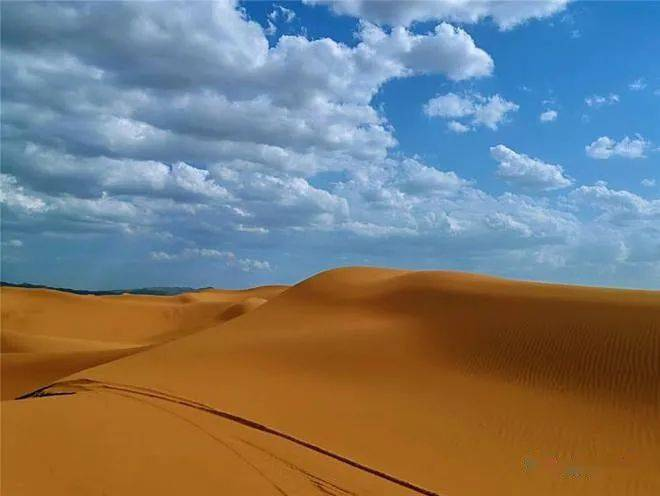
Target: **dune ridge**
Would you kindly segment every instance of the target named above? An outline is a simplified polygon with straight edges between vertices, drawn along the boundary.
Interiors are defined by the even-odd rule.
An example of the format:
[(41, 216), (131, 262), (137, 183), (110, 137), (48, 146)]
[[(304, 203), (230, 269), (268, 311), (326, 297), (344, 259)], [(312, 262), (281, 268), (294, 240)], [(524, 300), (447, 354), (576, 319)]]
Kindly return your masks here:
[[(379, 312), (384, 309), (409, 321), (428, 341), (429, 349), (440, 350), (444, 357), (468, 372), (501, 375), (514, 382), (570, 390), (588, 395), (602, 395), (613, 401), (635, 401), (657, 408), (660, 371), (660, 311), (658, 291), (622, 290), (513, 281), (494, 277), (452, 272), (412, 272), (386, 271), (366, 269), (343, 269), (321, 274), (291, 289), (286, 296), (311, 301), (320, 300), (329, 305), (353, 306), (361, 311), (369, 310)], [(335, 285), (341, 285), (342, 291), (335, 291)]]
[[(452, 272), (417, 272), (369, 268), (344, 268), (321, 273), (289, 288), (263, 288), (241, 293), (214, 291), (181, 295), (178, 305), (189, 305), (196, 329), (190, 332), (169, 322), (159, 344), (141, 328), (127, 341), (150, 343), (138, 352), (61, 377), (32, 398), (3, 402), (3, 448), (8, 487), (25, 484), (31, 449), (38, 449), (46, 462), (58, 460), (59, 446), (37, 436), (50, 406), (59, 420), (57, 438), (70, 440), (71, 447), (48, 491), (63, 495), (78, 483), (75, 473), (89, 472), (96, 487), (117, 488), (126, 482), (125, 467), (116, 461), (119, 452), (134, 464), (152, 465), (137, 477), (143, 490), (158, 488), (157, 473), (170, 465), (170, 459), (154, 459), (157, 447), (127, 449), (138, 429), (147, 429), (165, 451), (171, 445), (165, 433), (175, 427), (178, 441), (186, 443), (183, 483), (200, 494), (213, 493), (214, 484), (223, 483), (239, 494), (433, 494), (453, 495), (490, 494), (522, 495), (537, 494), (653, 494), (660, 491), (660, 477), (656, 468), (660, 453), (660, 292), (543, 284)], [(112, 408), (118, 415), (100, 430), (79, 418), (101, 408)], [(75, 455), (82, 451), (102, 453), (103, 474)], [(218, 456), (218, 442), (224, 447), (222, 462), (199, 474), (199, 467)], [(23, 320), (35, 340), (38, 319)], [(201, 430), (217, 442), (212, 446), (197, 438)], [(47, 489), (36, 480), (28, 481), (33, 493)], [(222, 298), (214, 313), (201, 304)], [(122, 442), (109, 437), (114, 430), (127, 432)], [(268, 427), (247, 434), (245, 423)], [(117, 452), (100, 448), (115, 443)], [(104, 329), (101, 336), (109, 341), (111, 333)]]

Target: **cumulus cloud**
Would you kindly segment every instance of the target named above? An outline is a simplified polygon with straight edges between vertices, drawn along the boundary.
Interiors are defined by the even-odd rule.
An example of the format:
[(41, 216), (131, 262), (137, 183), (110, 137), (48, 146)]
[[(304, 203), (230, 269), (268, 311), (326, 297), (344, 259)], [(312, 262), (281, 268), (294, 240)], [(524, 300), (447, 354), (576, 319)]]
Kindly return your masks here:
[[(3, 52), (4, 120), (15, 141), (64, 145), (68, 153), (135, 159), (156, 158), (162, 162), (205, 163), (236, 158), (270, 166), (274, 160), (292, 167), (330, 169), (344, 156), (359, 159), (383, 158), (396, 142), (384, 118), (369, 104), (372, 97), (388, 79), (424, 74), (442, 74), (455, 81), (490, 75), (494, 61), (462, 30), (443, 23), (427, 34), (414, 34), (403, 28), (388, 32), (364, 23), (357, 34), (360, 40), (353, 48), (329, 39), (309, 40), (301, 36), (284, 36), (270, 49), (261, 26), (245, 18), (230, 2), (173, 4), (166, 11), (148, 3), (106, 4), (13, 4), (4, 9)], [(109, 26), (107, 15), (128, 28), (120, 33)], [(167, 37), (144, 27), (167, 26)], [(182, 72), (177, 59), (187, 66)], [(147, 54), (159, 52), (161, 59)]]
[(304, 0), (310, 4), (326, 4), (337, 14), (356, 17), (380, 24), (386, 24), (394, 26), (402, 25), (407, 26), (414, 22), (445, 20), (455, 22), (474, 23), (486, 18), (490, 18), (498, 25), (501, 30), (509, 30), (531, 19), (538, 19), (550, 16), (564, 9), (569, 0), (546, 0), (513, 4), (509, 2), (474, 0), (461, 0), (449, 2), (445, 0), (410, 0), (403, 2), (363, 0)]
[(558, 112), (554, 110), (546, 110), (540, 114), (539, 119), (542, 123), (552, 122), (556, 120), (558, 116)]
[(620, 99), (619, 95), (611, 93), (609, 95), (601, 96), (596, 94), (585, 98), (585, 102), (589, 107), (600, 108), (598, 107), (613, 105), (619, 103)]
[(645, 187), (652, 187), (656, 186), (656, 180), (652, 178), (646, 178), (641, 181), (641, 185)]
[(31, 143), (20, 146), (10, 144), (2, 151), (6, 170), (22, 176), (26, 184), (48, 192), (65, 192), (73, 194), (98, 195), (103, 192), (118, 194), (131, 194), (170, 198), (182, 200), (228, 200), (230, 196), (226, 189), (210, 178), (207, 170), (194, 167), (183, 162), (179, 162), (168, 165), (158, 161), (146, 160), (119, 159), (103, 157), (82, 157)]
[(605, 136), (600, 137), (590, 144), (585, 146), (586, 155), (592, 158), (603, 160), (608, 159), (614, 156), (618, 156), (624, 158), (635, 159), (646, 158), (645, 152), (650, 148), (651, 143), (638, 135), (631, 139), (627, 136), (617, 142), (617, 141), (609, 137)]
[[(486, 76), (493, 71), (493, 61), (464, 30), (442, 23), (426, 34), (415, 34), (402, 27), (388, 31), (367, 23), (360, 24), (354, 47), (326, 38), (310, 40), (302, 36), (283, 36), (270, 48), (263, 29), (231, 1), (209, 3), (171, 3), (166, 10), (149, 3), (11, 4), (3, 7), (3, 170), (12, 175), (3, 202), (9, 208), (31, 212), (50, 210), (51, 219), (74, 201), (137, 204), (153, 217), (144, 226), (154, 225), (166, 202), (179, 212), (189, 211), (205, 229), (239, 228), (245, 233), (269, 228), (315, 228), (345, 221), (349, 210), (346, 200), (309, 183), (315, 174), (349, 169), (384, 160), (396, 142), (390, 124), (371, 104), (371, 98), (387, 80), (423, 74), (441, 74), (454, 81)], [(279, 6), (270, 17), (288, 23), (295, 18), (288, 8)], [(120, 33), (115, 26), (126, 26)]]
[(389, 34), (373, 24), (362, 23), (361, 35), (364, 44), (363, 57), (370, 53), (376, 55), (381, 54), (383, 60), (374, 59), (374, 63), (385, 63), (393, 68), (399, 67), (395, 75), (408, 73), (425, 74), (441, 73), (456, 81), (491, 75), (494, 65), (492, 58), (483, 50), (477, 47), (468, 33), (447, 23), (438, 24), (431, 32), (420, 35), (415, 34), (402, 27), (393, 28)]
[(518, 110), (518, 105), (503, 98), (497, 94), (489, 97), (485, 97), (477, 93), (467, 93), (463, 95), (448, 93), (443, 95), (439, 95), (429, 100), (423, 107), (424, 113), (430, 117), (438, 117), (456, 119), (466, 119), (469, 125), (454, 119), (448, 123), (449, 129), (455, 132), (463, 132), (483, 126), (495, 131), (501, 123), (506, 122), (508, 114)]
[(491, 155), (498, 163), (497, 175), (506, 181), (525, 189), (547, 191), (568, 187), (572, 184), (572, 180), (564, 174), (563, 168), (559, 165), (550, 164), (517, 152), (503, 145), (498, 145), (490, 148)]
[(578, 226), (572, 214), (556, 210), (530, 197), (508, 193), (495, 198), (449, 171), (443, 171), (411, 159), (389, 161), (381, 166), (356, 171), (349, 179), (337, 184), (332, 192), (347, 199), (351, 209), (351, 220), (339, 227), (350, 232), (373, 238), (389, 237), (397, 247), (397, 240), (419, 248), (426, 245), (429, 250), (460, 250), (465, 254), (477, 254), (483, 246), (505, 249), (520, 245), (535, 246), (567, 238)]
[(648, 200), (640, 196), (625, 190), (615, 190), (608, 187), (607, 182), (600, 181), (591, 186), (581, 186), (569, 194), (570, 198), (579, 203), (598, 209), (606, 214), (609, 218), (635, 220), (655, 218), (653, 219), (660, 219), (660, 200)]
[(239, 201), (235, 204), (246, 211), (245, 218), (254, 218), (258, 222), (272, 227), (282, 228), (289, 227), (296, 228), (329, 226), (342, 221), (348, 216), (348, 206), (345, 199), (337, 196), (328, 191), (312, 186), (306, 179), (299, 177), (276, 176), (263, 173), (236, 169), (222, 165), (216, 165), (211, 168), (213, 176), (219, 178)]

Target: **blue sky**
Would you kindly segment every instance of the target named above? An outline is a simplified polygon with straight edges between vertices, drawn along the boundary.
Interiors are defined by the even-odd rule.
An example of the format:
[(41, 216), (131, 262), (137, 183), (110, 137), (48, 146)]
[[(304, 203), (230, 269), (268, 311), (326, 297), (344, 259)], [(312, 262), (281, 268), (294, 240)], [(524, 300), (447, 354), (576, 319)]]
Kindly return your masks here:
[(84, 3), (2, 3), (2, 280), (98, 289), (161, 285), (240, 287), (277, 282), (292, 283), (321, 270), (341, 265), (376, 265), (423, 269), (455, 269), (546, 281), (660, 289), (660, 33), (660, 5), (656, 2), (407, 2), (319, 1), (304, 2)]

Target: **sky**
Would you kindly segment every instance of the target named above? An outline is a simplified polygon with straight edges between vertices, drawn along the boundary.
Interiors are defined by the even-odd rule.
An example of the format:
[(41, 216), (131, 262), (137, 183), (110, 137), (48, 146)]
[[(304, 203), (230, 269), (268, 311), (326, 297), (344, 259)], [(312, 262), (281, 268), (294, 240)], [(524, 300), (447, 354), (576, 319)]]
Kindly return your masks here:
[(389, 2), (309, 0), (295, 2), (2, 2), (2, 164), (2, 280), (89, 289), (110, 289), (151, 286), (236, 287), (295, 282), (335, 266), (358, 265), (469, 271), (514, 278), (577, 284), (660, 289), (660, 2), (500, 2), (465, 0)]

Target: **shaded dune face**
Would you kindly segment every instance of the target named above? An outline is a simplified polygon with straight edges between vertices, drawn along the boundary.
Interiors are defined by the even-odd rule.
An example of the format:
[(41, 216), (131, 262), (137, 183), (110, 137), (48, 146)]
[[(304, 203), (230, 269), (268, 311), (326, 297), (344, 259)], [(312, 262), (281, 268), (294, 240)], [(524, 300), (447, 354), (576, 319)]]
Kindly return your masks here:
[[(392, 271), (386, 280), (380, 271), (374, 281), (369, 279), (370, 269), (361, 269), (361, 275), (336, 273), (323, 275), (291, 290), (289, 297), (300, 291), (302, 300), (319, 301), (349, 314), (353, 311), (390, 314), (392, 320), (401, 320), (418, 346), (418, 358), (433, 363), (446, 363), (462, 373), (499, 377), (508, 382), (569, 392), (614, 403), (657, 406), (660, 371), (660, 298), (655, 291), (629, 291), (516, 282), (495, 278), (454, 273), (422, 272), (402, 274)], [(341, 292), (333, 290), (337, 279), (345, 281)]]
[[(180, 474), (168, 493), (180, 484), (200, 494), (217, 492), (218, 483), (234, 489), (231, 494), (362, 494), (643, 495), (660, 493), (660, 397), (660, 293), (649, 291), (628, 291), (520, 282), (460, 273), (350, 268), (324, 272), (288, 289), (258, 288), (249, 293), (222, 293), (226, 306), (193, 319), (198, 328), (106, 363), (76, 372), (39, 394), (51, 396), (8, 402), (3, 421), (3, 471), (6, 487), (69, 494), (80, 472), (96, 474), (88, 482), (110, 490), (126, 484), (126, 465), (146, 467), (135, 479), (141, 491), (159, 489), (158, 473), (179, 460)], [(64, 464), (48, 485), (26, 475), (35, 448), (45, 461)], [(54, 440), (34, 434), (48, 422), (49, 403), (59, 422)], [(101, 430), (87, 419), (102, 407), (117, 412)], [(142, 429), (152, 442), (149, 447), (132, 446)], [(186, 295), (201, 303), (220, 296), (205, 292)], [(95, 461), (79, 461), (82, 452), (99, 454)], [(64, 439), (70, 444), (64, 457), (58, 452)], [(109, 436), (116, 431), (125, 432), (123, 442)], [(118, 463), (119, 453), (131, 462)]]
[(220, 318), (223, 321), (227, 321), (242, 315), (251, 311), (257, 308), (268, 301), (265, 298), (251, 297), (239, 302), (234, 304), (229, 307), (221, 313)]

